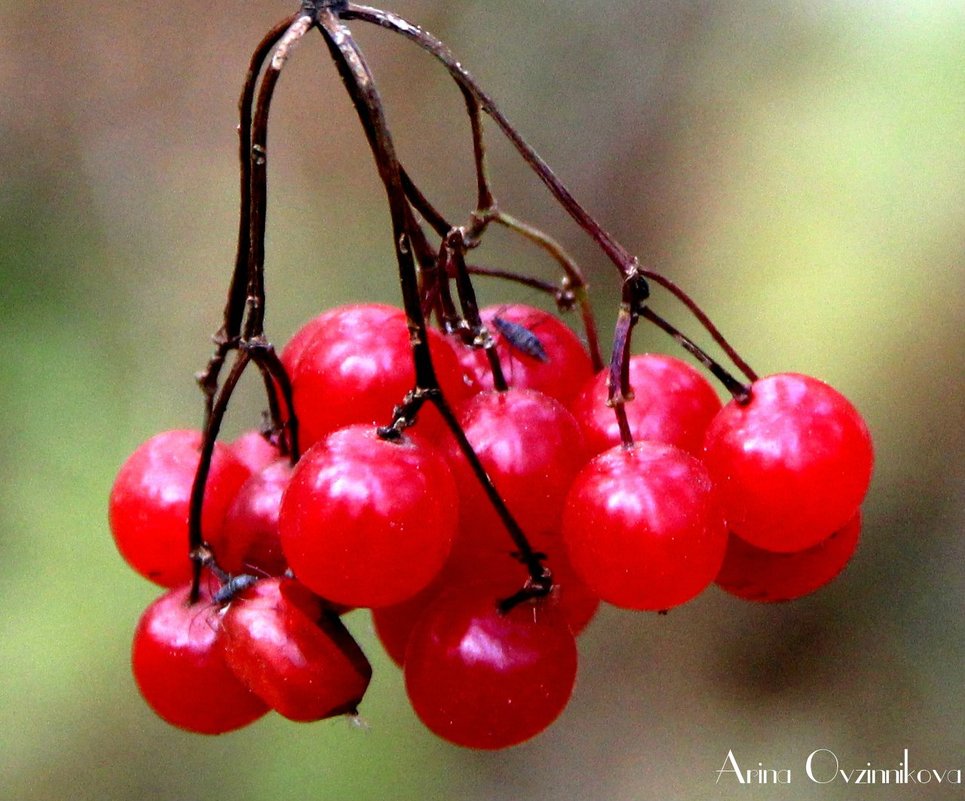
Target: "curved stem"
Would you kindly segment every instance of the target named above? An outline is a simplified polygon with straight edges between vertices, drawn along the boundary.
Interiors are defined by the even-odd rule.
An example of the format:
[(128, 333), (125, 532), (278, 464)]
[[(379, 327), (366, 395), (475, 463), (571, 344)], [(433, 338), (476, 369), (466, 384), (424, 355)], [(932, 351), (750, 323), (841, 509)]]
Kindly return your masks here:
[(629, 363), (632, 330), (637, 320), (637, 315), (631, 311), (627, 305), (622, 304), (620, 310), (615, 328), (614, 342), (608, 374), (608, 398), (607, 403), (613, 410), (616, 416), (622, 444), (626, 449), (632, 447), (634, 442), (625, 407), (625, 402), (634, 398), (629, 382)]
[(357, 19), (377, 25), (404, 36), (432, 55), (442, 63), (460, 88), (475, 98), (482, 109), (491, 117), (527, 163), (572, 218), (599, 246), (624, 276), (628, 276), (637, 264), (637, 259), (613, 238), (576, 200), (548, 165), (522, 137), (498, 108), (495, 103), (441, 41), (421, 28), (392, 13), (348, 2), (341, 16), (346, 19)]
[(371, 72), (352, 36), (330, 8), (319, 9), (317, 18), (321, 32), (358, 114), (371, 148), (388, 197), (404, 304), (408, 318), (411, 343), (416, 372), (416, 387), (410, 394), (411, 402), (421, 406), (427, 399), (435, 405), (446, 422), (517, 547), (530, 572), (531, 580), (545, 594), (553, 584), (548, 572), (496, 490), (444, 396), (433, 367), (428, 347), (428, 338), (418, 290), (418, 282), (412, 250), (408, 243), (406, 201), (399, 164)]
[(416, 389), (438, 389), (439, 385), (428, 348), (428, 336), (418, 286), (418, 276), (407, 229), (406, 199), (402, 183), (401, 170), (389, 132), (382, 105), (370, 70), (348, 29), (343, 26), (331, 8), (323, 8), (318, 11), (319, 28), (356, 109), (373, 153), (387, 195), (404, 306), (407, 316), (416, 374)]
[(261, 83), (252, 128), (251, 146), (247, 158), (250, 173), (249, 252), (247, 267), (247, 293), (246, 304), (247, 316), (244, 328), (244, 336), (248, 340), (263, 334), (265, 307), (264, 276), (265, 242), (267, 203), (267, 149), (268, 121), (272, 97), (282, 70), (294, 46), (314, 24), (313, 16), (301, 14), (287, 29), (279, 41)]
[(485, 225), (484, 218), (484, 213), (488, 210), (495, 208), (496, 202), (490, 187), (485, 160), (485, 153), (480, 102), (476, 96), (465, 87), (460, 87), (464, 97), (471, 125), (477, 185), (477, 219), (480, 225)]
[(190, 498), (188, 523), (189, 555), (193, 563), (193, 572), (190, 596), (190, 603), (194, 603), (198, 600), (202, 567), (213, 558), (203, 539), (202, 528), (202, 513), (205, 490), (215, 444), (231, 396), (250, 360), (249, 354), (243, 350), (238, 352), (235, 362), (217, 396), (214, 402), (203, 432), (199, 465), (195, 475)]
[(758, 380), (758, 375), (739, 355), (736, 351), (723, 336), (706, 314), (686, 292), (672, 281), (659, 273), (641, 268), (639, 272), (650, 280), (666, 289), (684, 304), (731, 360), (734, 365), (752, 382)]
[(250, 166), (252, 109), (257, 81), (265, 61), (282, 36), (298, 17), (296, 13), (276, 24), (257, 45), (252, 55), (239, 103), (240, 119), (238, 128), (240, 149), (240, 206), (238, 239), (235, 264), (224, 310), (222, 326), (213, 338), (217, 348), (205, 368), (197, 377), (205, 397), (205, 421), (210, 416), (218, 382), (218, 375), (233, 342), (240, 334), (246, 304), (251, 205), (250, 188)]
[(465, 261), (465, 232), (459, 228), (454, 228), (445, 239), (444, 248), (448, 255), (448, 261), (454, 268), (456, 284), (464, 318), (469, 327), (469, 333), (472, 339), (471, 347), (480, 347), (484, 350), (492, 373), (494, 389), (504, 393), (508, 388), (493, 338), (481, 319), (475, 293)]
[[(205, 409), (200, 457), (191, 492), (188, 521), (189, 556), (193, 564), (190, 602), (195, 603), (199, 598), (201, 569), (205, 565), (215, 565), (213, 556), (204, 541), (201, 526), (203, 502), (212, 457), (222, 421), (232, 394), (249, 362), (255, 360), (264, 377), (270, 410), (275, 428), (282, 427), (275, 389), (280, 386), (287, 406), (290, 456), (294, 462), (298, 457), (297, 423), (288, 376), (263, 333), (265, 303), (264, 280), (264, 245), (267, 198), (267, 173), (266, 168), (267, 124), (272, 94), (281, 70), (292, 47), (314, 23), (312, 17), (302, 12), (291, 16), (275, 26), (260, 42), (252, 55), (239, 103), (240, 119), (239, 125), (241, 194), (237, 253), (221, 328), (215, 335), (216, 351), (198, 380), (205, 395)], [(224, 384), (219, 389), (219, 375), (228, 352), (238, 349), (238, 356)], [(270, 54), (272, 59), (262, 79), (254, 114), (252, 108), (259, 77)]]
[(656, 325), (667, 333), (696, 358), (718, 379), (739, 403), (746, 403), (750, 396), (750, 387), (740, 382), (702, 349), (667, 321), (648, 307), (644, 307), (640, 310), (640, 315)]
[[(266, 391), (275, 404), (272, 410), (273, 423), (278, 431), (287, 428), (288, 435), (287, 440), (282, 436), (280, 444), (284, 454), (286, 448), (292, 465), (296, 464), (300, 458), (299, 426), (294, 406), (291, 381), (273, 346), (261, 336), (252, 341), (245, 342), (243, 346), (260, 370), (266, 385)], [(287, 424), (279, 427), (280, 413), (275, 395), (280, 391), (287, 412)]]
[(586, 282), (582, 272), (576, 262), (556, 240), (538, 229), (498, 210), (491, 219), (522, 236), (545, 250), (562, 268), (566, 277), (564, 288), (570, 291), (575, 301), (579, 304), (590, 357), (595, 372), (603, 369), (604, 365), (594, 314), (589, 299)]

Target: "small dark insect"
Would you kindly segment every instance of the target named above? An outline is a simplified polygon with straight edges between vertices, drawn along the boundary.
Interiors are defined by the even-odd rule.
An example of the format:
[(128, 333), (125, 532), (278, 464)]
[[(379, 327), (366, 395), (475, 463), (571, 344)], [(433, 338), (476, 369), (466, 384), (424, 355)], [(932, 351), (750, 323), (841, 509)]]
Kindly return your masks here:
[(541, 362), (549, 362), (549, 358), (538, 336), (525, 326), (519, 323), (508, 320), (498, 316), (494, 316), (491, 321), (501, 335), (506, 339), (510, 346)]
[(212, 596), (213, 602), (218, 605), (223, 605), (229, 602), (239, 593), (252, 586), (258, 581), (258, 577), (250, 574), (240, 574), (232, 577), (215, 592)]

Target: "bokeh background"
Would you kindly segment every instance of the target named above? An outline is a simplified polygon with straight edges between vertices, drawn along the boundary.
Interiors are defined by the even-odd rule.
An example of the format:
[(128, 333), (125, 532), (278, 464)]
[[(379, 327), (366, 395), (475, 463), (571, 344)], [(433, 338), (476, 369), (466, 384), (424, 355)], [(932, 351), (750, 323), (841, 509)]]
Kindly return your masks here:
[[(266, 28), (296, 6), (280, 2), (63, 3), (0, 2), (0, 322), (4, 429), (0, 455), (0, 799), (36, 799), (494, 799), (940, 799), (960, 797), (960, 786), (814, 786), (803, 775), (803, 761), (814, 748), (832, 749), (845, 767), (897, 768), (906, 747), (916, 768), (965, 769), (965, 565), (963, 305), (965, 210), (965, 5), (961, 2), (720, 2), (399, 0), (393, 8), (443, 37), (588, 208), (631, 250), (690, 289), (759, 372), (807, 371), (834, 383), (862, 409), (875, 436), (878, 459), (860, 552), (841, 579), (810, 599), (772, 607), (746, 605), (714, 589), (665, 617), (604, 610), (581, 639), (581, 672), (574, 700), (556, 725), (531, 743), (497, 754), (462, 752), (425, 732), (406, 705), (399, 672), (382, 656), (364, 612), (347, 619), (375, 663), (375, 679), (363, 707), (365, 729), (338, 720), (303, 726), (272, 718), (220, 739), (186, 735), (156, 720), (139, 698), (128, 670), (129, 640), (138, 615), (158, 591), (128, 570), (114, 551), (104, 513), (112, 476), (129, 451), (158, 430), (200, 424), (201, 399), (192, 377), (209, 355), (233, 258), (237, 205), (235, 108), (249, 52)], [(280, 344), (307, 318), (340, 301), (397, 299), (385, 203), (357, 125), (318, 36), (301, 44), (280, 83), (271, 138), (268, 333)], [(355, 26), (379, 78), (403, 159), (442, 209), (461, 220), (473, 202), (468, 133), (459, 96), (431, 60), (397, 37)], [(604, 332), (611, 326), (617, 295), (616, 275), (489, 126), (493, 179), (504, 208), (552, 230), (589, 272)], [(790, 787), (747, 787), (715, 779), (729, 749), (744, 767), (791, 768)], [(486, 261), (553, 275), (541, 253), (496, 232)], [(253, 388), (232, 410), (231, 433), (258, 422)], [(479, 287), (485, 301), (538, 298), (489, 284)], [(637, 349), (672, 350), (657, 332), (644, 330)], [(658, 307), (696, 331), (666, 298)]]

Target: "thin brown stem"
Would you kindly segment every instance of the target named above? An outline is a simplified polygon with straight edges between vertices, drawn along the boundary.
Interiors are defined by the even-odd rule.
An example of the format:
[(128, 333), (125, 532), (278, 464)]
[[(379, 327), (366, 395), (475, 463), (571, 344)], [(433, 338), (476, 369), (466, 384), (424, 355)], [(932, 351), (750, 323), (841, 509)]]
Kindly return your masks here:
[[(465, 87), (461, 87), (470, 120), (472, 135), (477, 187), (477, 213), (476, 218), (480, 226), (485, 226), (485, 221), (486, 212), (495, 208), (496, 202), (489, 183), (486, 165), (481, 108), (478, 98)], [(482, 230), (477, 233), (473, 232), (474, 239)]]
[(617, 419), (622, 444), (626, 448), (632, 447), (634, 442), (624, 404), (634, 398), (632, 388), (629, 383), (629, 363), (632, 334), (632, 330), (636, 323), (638, 317), (625, 303), (621, 307), (615, 327), (614, 342), (608, 374), (608, 397), (607, 404), (612, 408)]
[[(535, 552), (498, 493), (447, 402), (439, 385), (429, 353), (427, 331), (420, 301), (415, 265), (405, 226), (407, 221), (406, 202), (400, 167), (373, 77), (361, 52), (351, 35), (331, 9), (324, 8), (317, 11), (319, 27), (358, 114), (373, 153), (388, 199), (404, 305), (408, 318), (413, 356), (416, 372), (416, 385), (406, 401), (418, 407), (428, 399), (435, 405), (446, 422), (527, 565), (532, 582), (549, 591), (551, 579), (541, 560), (541, 556)], [(390, 436), (388, 430), (380, 429)]]
[(495, 103), (441, 41), (423, 29), (390, 12), (348, 2), (341, 16), (345, 19), (357, 19), (377, 25), (404, 36), (440, 61), (460, 88), (475, 98), (484, 112), (489, 115), (552, 194), (574, 220), (597, 244), (616, 266), (623, 276), (629, 275), (637, 265), (637, 259), (613, 238), (576, 200), (547, 164), (510, 123)]
[(493, 216), (493, 221), (520, 235), (546, 251), (561, 267), (565, 275), (564, 288), (568, 289), (575, 301), (580, 307), (584, 331), (587, 339), (587, 344), (594, 371), (602, 370), (604, 365), (595, 318), (589, 299), (586, 280), (577, 263), (557, 241), (542, 231), (501, 211), (497, 211)]
[(739, 403), (744, 403), (750, 398), (750, 387), (740, 382), (721, 365), (702, 349), (670, 323), (648, 307), (644, 307), (640, 312), (641, 316), (653, 323), (666, 332), (699, 361), (718, 379)]
[(472, 347), (484, 349), (493, 378), (493, 386), (496, 391), (503, 392), (507, 390), (508, 386), (503, 372), (494, 340), (481, 318), (475, 293), (465, 261), (465, 232), (459, 228), (455, 228), (447, 235), (444, 247), (448, 254), (448, 263), (452, 265), (454, 273), (463, 316), (469, 327), (470, 343)]
[(190, 602), (194, 603), (198, 600), (202, 567), (213, 558), (203, 539), (202, 524), (202, 513), (205, 490), (215, 444), (232, 394), (250, 360), (250, 355), (244, 350), (238, 352), (235, 361), (215, 399), (202, 436), (199, 465), (195, 475), (190, 498), (188, 523), (189, 555), (193, 563), (193, 573), (190, 597)]
[(367, 63), (349, 31), (330, 8), (320, 8), (317, 17), (320, 30), (345, 86), (354, 104), (372, 151), (387, 195), (393, 231), (393, 238), (416, 373), (416, 389), (438, 389), (439, 385), (429, 351), (427, 329), (422, 308), (417, 271), (407, 228), (406, 198), (401, 177), (402, 172), (384, 115), (383, 106)]
[(650, 280), (666, 289), (685, 305), (688, 309), (730, 359), (735, 366), (752, 382), (758, 379), (756, 372), (744, 361), (712, 322), (706, 314), (686, 292), (670, 279), (656, 272), (640, 268), (639, 272)]
[(266, 60), (280, 39), (298, 17), (297, 12), (275, 25), (257, 45), (251, 58), (239, 102), (240, 119), (238, 128), (240, 151), (240, 206), (238, 239), (235, 264), (224, 310), (222, 326), (213, 338), (217, 348), (205, 369), (197, 377), (205, 397), (205, 420), (210, 415), (218, 383), (218, 376), (233, 342), (240, 334), (245, 309), (247, 294), (251, 200), (250, 193), (250, 166), (252, 109), (257, 81)]
[(299, 16), (285, 32), (279, 41), (262, 80), (252, 125), (252, 142), (248, 160), (250, 172), (249, 256), (248, 260), (246, 309), (247, 313), (244, 329), (245, 339), (251, 339), (263, 333), (265, 308), (264, 271), (267, 200), (268, 121), (272, 97), (282, 70), (294, 46), (314, 24), (312, 16), (304, 14)]

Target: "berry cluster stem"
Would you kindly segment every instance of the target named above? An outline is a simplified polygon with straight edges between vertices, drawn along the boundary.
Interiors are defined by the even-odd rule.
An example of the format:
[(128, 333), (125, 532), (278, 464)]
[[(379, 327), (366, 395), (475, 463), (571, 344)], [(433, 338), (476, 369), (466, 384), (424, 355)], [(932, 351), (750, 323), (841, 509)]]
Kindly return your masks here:
[(407, 315), (416, 376), (416, 388), (410, 395), (419, 406), (428, 399), (435, 405), (455, 437), (461, 450), (508, 531), (530, 573), (531, 581), (544, 594), (552, 585), (552, 579), (542, 563), (542, 555), (535, 552), (494, 486), (444, 396), (433, 366), (428, 346), (428, 334), (420, 296), (418, 278), (407, 225), (410, 220), (400, 166), (372, 74), (363, 55), (348, 30), (331, 8), (319, 8), (317, 23), (358, 114), (373, 153), (388, 199), (404, 306)]

